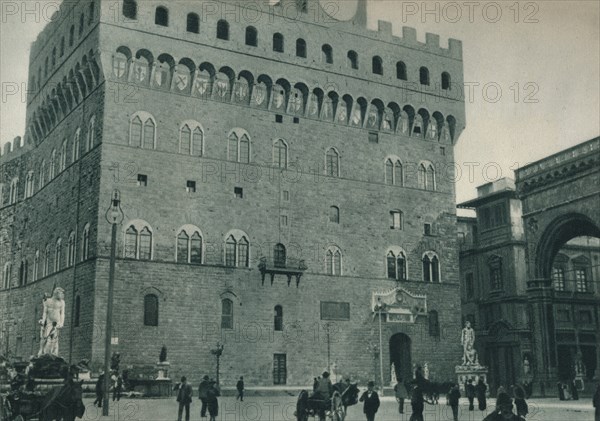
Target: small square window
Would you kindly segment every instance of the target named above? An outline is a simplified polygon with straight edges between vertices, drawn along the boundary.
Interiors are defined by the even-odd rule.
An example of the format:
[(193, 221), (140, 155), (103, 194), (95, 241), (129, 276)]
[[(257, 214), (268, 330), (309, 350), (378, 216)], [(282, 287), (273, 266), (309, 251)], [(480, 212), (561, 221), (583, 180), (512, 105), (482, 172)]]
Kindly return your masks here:
[(276, 123), (282, 123), (283, 121), (283, 116), (281, 115), (276, 115), (275, 118)]
[(424, 235), (432, 235), (432, 229), (431, 224), (424, 224)]
[(239, 187), (235, 187), (234, 190), (235, 197), (241, 199), (243, 198), (243, 188)]
[(284, 191), (282, 192), (283, 200), (284, 201), (289, 201), (289, 191)]
[(440, 154), (444, 156), (446, 155), (446, 152), (445, 147), (440, 147)]
[(188, 180), (186, 184), (186, 191), (189, 193), (195, 193), (196, 191), (196, 182), (194, 181)]
[(281, 215), (280, 218), (280, 224), (282, 227), (286, 227), (288, 224), (288, 217), (285, 215)]
[(147, 185), (148, 179), (147, 175), (142, 174), (138, 174), (137, 179), (138, 186), (141, 186), (146, 187)]
[(379, 138), (379, 134), (376, 132), (369, 132), (369, 142), (372, 143), (378, 143)]
[(293, 119), (293, 123), (295, 124), (299, 124), (300, 120), (300, 118), (298, 117), (294, 117)]

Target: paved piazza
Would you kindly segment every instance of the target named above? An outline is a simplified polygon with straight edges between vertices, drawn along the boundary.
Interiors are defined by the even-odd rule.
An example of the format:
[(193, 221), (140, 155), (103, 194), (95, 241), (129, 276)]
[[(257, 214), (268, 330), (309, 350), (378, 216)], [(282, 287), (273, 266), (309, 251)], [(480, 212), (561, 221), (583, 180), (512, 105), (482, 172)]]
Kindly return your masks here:
[[(244, 403), (236, 402), (234, 397), (224, 397), (219, 400), (219, 415), (216, 421), (295, 421), (294, 415), (296, 396), (272, 396), (246, 397)], [(93, 399), (84, 399), (87, 409), (83, 419), (88, 420), (158, 421), (175, 421), (177, 417), (177, 404), (174, 397), (170, 399), (123, 399), (117, 404), (111, 406), (110, 416), (102, 418), (100, 409), (93, 407)], [(530, 414), (527, 418), (528, 421), (594, 421), (591, 399), (584, 400), (562, 402), (557, 399), (542, 399), (529, 401)], [(375, 421), (408, 421), (410, 417), (410, 404), (407, 412), (402, 417), (398, 412), (396, 402), (390, 397), (384, 397)], [(425, 421), (451, 421), (452, 417), (450, 407), (445, 405), (431, 406), (426, 404)], [(485, 415), (480, 411), (468, 412), (465, 399), (461, 399), (461, 410), (459, 418), (462, 421), (481, 421)], [(347, 421), (364, 421), (365, 417), (362, 412), (362, 404), (348, 408)], [(192, 403), (191, 421), (209, 420), (200, 418), (200, 403), (196, 397)]]

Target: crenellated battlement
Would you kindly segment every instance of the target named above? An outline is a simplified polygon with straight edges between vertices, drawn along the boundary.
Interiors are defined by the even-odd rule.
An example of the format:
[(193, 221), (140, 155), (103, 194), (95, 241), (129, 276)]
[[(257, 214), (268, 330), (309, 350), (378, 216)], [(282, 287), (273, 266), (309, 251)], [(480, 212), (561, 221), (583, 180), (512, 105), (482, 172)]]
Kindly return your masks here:
[(21, 136), (17, 136), (11, 141), (6, 142), (3, 146), (1, 151), (0, 158), (0, 164), (3, 164), (16, 158), (19, 157), (30, 149)]

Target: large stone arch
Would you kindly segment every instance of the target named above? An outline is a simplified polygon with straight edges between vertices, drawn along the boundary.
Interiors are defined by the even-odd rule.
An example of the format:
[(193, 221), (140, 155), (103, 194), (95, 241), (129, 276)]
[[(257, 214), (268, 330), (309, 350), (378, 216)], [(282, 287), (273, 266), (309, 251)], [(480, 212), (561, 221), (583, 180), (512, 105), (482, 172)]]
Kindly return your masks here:
[(534, 269), (536, 278), (541, 279), (548, 279), (551, 277), (553, 261), (559, 250), (567, 241), (580, 236), (600, 237), (600, 228), (597, 222), (582, 213), (573, 213), (562, 214), (549, 222), (538, 241), (535, 254), (535, 264)]

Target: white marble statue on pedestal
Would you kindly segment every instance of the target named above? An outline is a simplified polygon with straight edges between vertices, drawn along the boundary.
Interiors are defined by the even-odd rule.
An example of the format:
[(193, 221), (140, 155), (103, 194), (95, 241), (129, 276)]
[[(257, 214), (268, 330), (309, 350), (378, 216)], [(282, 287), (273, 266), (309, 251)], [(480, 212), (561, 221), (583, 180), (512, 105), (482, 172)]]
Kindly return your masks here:
[(395, 386), (397, 383), (397, 377), (396, 373), (395, 364), (393, 361), (391, 364), (391, 375), (390, 386)]
[(55, 288), (51, 297), (43, 299), (43, 311), (42, 318), (38, 321), (41, 326), (40, 337), (40, 349), (38, 355), (46, 354), (50, 354), (58, 356), (59, 342), (59, 331), (64, 327), (64, 310), (65, 306), (64, 297), (64, 290), (61, 288)]
[(475, 333), (471, 326), (470, 322), (468, 320), (465, 324), (465, 328), (463, 328), (461, 338), (461, 344), (463, 347), (463, 366), (472, 365), (479, 365), (478, 361), (477, 354), (474, 348), (475, 337)]

